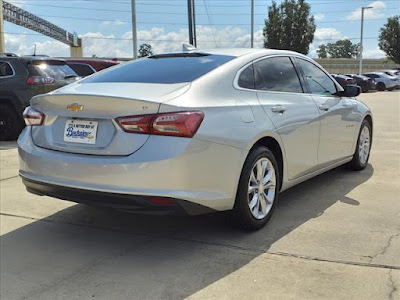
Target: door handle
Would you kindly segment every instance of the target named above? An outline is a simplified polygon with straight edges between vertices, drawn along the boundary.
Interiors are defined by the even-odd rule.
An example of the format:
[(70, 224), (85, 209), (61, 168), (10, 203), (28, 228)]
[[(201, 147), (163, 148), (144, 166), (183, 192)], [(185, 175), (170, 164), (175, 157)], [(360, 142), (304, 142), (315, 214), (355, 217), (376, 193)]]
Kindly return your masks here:
[(286, 107), (282, 105), (278, 105), (271, 108), (272, 113), (273, 112), (278, 113), (284, 113), (282, 112), (286, 111)]
[(328, 111), (329, 110), (329, 106), (324, 104), (320, 105), (319, 104), (319, 109), (324, 111)]

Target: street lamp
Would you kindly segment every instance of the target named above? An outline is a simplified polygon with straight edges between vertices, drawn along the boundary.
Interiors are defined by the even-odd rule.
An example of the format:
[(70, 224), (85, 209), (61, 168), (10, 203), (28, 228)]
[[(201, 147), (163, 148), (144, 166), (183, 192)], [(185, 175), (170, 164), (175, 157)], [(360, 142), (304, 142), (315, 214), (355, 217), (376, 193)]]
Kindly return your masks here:
[(359, 73), (361, 76), (362, 72), (362, 62), (363, 44), (363, 30), (364, 14), (364, 10), (367, 9), (371, 9), (374, 7), (362, 7), (361, 10), (361, 30), (360, 45), (359, 62)]

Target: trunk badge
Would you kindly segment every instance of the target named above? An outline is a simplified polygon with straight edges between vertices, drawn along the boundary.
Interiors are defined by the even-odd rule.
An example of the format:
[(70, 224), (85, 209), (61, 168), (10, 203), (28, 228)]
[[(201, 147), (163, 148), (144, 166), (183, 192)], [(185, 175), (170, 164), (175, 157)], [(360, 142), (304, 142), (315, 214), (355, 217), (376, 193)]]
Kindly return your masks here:
[(79, 103), (74, 103), (69, 105), (68, 104), (67, 109), (75, 112), (82, 111), (84, 108), (84, 106), (82, 105), (77, 104)]

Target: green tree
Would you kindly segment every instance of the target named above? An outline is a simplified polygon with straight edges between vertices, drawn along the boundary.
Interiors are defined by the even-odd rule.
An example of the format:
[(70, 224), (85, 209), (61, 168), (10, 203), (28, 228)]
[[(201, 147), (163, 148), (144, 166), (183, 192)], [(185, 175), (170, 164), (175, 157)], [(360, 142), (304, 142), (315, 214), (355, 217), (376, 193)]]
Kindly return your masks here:
[(269, 48), (295, 51), (300, 53), (307, 54), (309, 50), (309, 46), (313, 41), (315, 29), (314, 17), (310, 15), (310, 5), (303, 0), (285, 0), (278, 6), (274, 0), (271, 6), (268, 7), (268, 19), (265, 20), (265, 26), (263, 31), (264, 39), (264, 47)]
[(318, 51), (316, 51), (319, 58), (327, 58), (327, 46), (323, 44), (321, 44), (317, 50)]
[(330, 58), (354, 58), (356, 57), (358, 52), (357, 49), (359, 45), (360, 44), (353, 44), (350, 40), (346, 39), (342, 39), (344, 40), (339, 40), (334, 43), (329, 43), (326, 45), (323, 44), (318, 47), (317, 54), (318, 54), (320, 58), (324, 58), (319, 54), (324, 55), (325, 53), (325, 58), (329, 55)]
[(400, 15), (389, 17), (386, 24), (380, 29), (379, 44), (380, 49), (386, 53), (387, 57), (397, 63), (400, 63), (400, 25), (399, 21), (400, 19)]
[(140, 45), (138, 52), (139, 54), (139, 58), (145, 57), (153, 55), (152, 48), (150, 44), (145, 44), (147, 43)]

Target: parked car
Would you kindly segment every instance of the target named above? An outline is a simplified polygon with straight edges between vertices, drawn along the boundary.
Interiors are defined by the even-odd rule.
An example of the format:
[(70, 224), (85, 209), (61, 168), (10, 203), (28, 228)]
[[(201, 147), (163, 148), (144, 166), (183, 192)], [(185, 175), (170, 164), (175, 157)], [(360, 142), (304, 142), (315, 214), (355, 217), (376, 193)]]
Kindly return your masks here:
[(83, 77), (90, 75), (94, 73), (110, 67), (113, 66), (117, 65), (120, 63), (117, 61), (112, 60), (92, 59), (66, 59), (67, 64), (80, 76)]
[(20, 57), (11, 53), (0, 54), (0, 140), (14, 140), (17, 138), (24, 126), (24, 121), (22, 115), (23, 110), (28, 106), (31, 98), (36, 95), (49, 92), (63, 86), (76, 80), (78, 76), (71, 68), (67, 66), (65, 60), (41, 56), (26, 56)]
[(390, 76), (397, 77), (398, 81), (398, 86), (397, 84), (396, 89), (400, 89), (400, 71), (398, 70), (383, 70), (379, 72), (382, 72)]
[(331, 74), (334, 79), (344, 88), (349, 84), (356, 84), (356, 80), (351, 77), (345, 75), (337, 74)]
[(390, 76), (394, 76), (395, 77), (400, 78), (400, 71), (398, 70), (380, 70), (382, 71), (378, 71), (384, 73)]
[(367, 165), (371, 147), (373, 127), (372, 114), (366, 105), (354, 98), (361, 92), (359, 86), (349, 85), (344, 89), (317, 63), (304, 55), (289, 51), (262, 49), (218, 49), (205, 52), (196, 51), (155, 55), (114, 67), (48, 94), (34, 97), (24, 114), (27, 127), (19, 138), (20, 174), (29, 192), (84, 203), (135, 210), (175, 210), (194, 214), (231, 210), (236, 221), (244, 228), (254, 230), (263, 227), (271, 216), (279, 193), (301, 182), (345, 163), (355, 170), (363, 170)]
[(387, 89), (387, 90), (392, 91), (400, 84), (399, 80), (395, 77), (394, 76), (390, 76), (382, 72), (371, 72), (362, 74), (363, 75), (373, 79), (377, 82), (377, 86), (376, 86), (378, 91), (383, 91)]
[(375, 80), (366, 76), (354, 74), (346, 74), (346, 76), (353, 78), (356, 82), (356, 83), (362, 90), (362, 92), (367, 92), (370, 90), (376, 90), (376, 84)]

